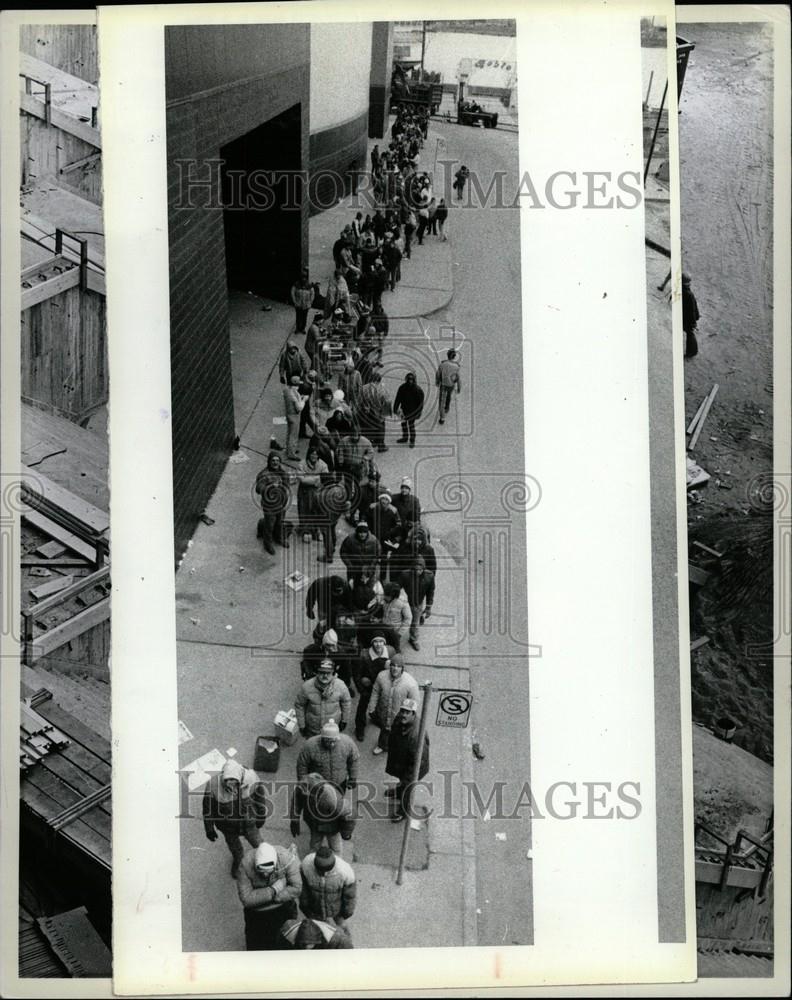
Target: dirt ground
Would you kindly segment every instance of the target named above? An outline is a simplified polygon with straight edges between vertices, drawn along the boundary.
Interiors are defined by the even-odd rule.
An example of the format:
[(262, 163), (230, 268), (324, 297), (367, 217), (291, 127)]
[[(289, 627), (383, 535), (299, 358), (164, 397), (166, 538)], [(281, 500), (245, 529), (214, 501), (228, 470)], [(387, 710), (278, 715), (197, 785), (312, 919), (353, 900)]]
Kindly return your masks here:
[(685, 38), (694, 43), (680, 104), (683, 269), (690, 274), (701, 315), (697, 335), (700, 353), (685, 363), (686, 414), (689, 421), (715, 382), (720, 388), (692, 457), (713, 477), (705, 487), (688, 496), (689, 541), (699, 540), (725, 554), (722, 560), (702, 558), (701, 550), (691, 549), (691, 559), (712, 573), (690, 615), (692, 636), (708, 635), (710, 642), (692, 655), (693, 719), (709, 728), (720, 716), (728, 716), (739, 725), (735, 743), (772, 763), (772, 658), (762, 646), (772, 642), (772, 519), (769, 501), (772, 466), (772, 260), (773, 242), (772, 219), (772, 54), (770, 33), (759, 24), (745, 24), (685, 25)]

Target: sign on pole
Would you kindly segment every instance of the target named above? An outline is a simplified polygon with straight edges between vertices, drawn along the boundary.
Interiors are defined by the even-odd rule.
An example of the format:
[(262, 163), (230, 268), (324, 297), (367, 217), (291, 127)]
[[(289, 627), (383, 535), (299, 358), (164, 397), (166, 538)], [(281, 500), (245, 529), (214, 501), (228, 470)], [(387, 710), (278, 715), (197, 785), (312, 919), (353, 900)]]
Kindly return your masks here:
[(435, 725), (458, 728), (464, 728), (468, 725), (472, 704), (473, 696), (471, 691), (451, 690), (439, 691), (438, 711)]

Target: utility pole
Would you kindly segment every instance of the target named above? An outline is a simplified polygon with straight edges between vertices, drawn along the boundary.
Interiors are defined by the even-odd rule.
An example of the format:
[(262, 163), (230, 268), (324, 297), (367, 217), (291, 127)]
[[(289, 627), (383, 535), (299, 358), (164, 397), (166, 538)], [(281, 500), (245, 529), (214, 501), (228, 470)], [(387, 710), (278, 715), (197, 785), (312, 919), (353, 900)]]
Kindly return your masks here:
[[(431, 698), (432, 682), (428, 681), (420, 686), (423, 694), (417, 751), (411, 779), (413, 786), (419, 779), (419, 773), (422, 756), (427, 723), (428, 711)], [(411, 829), (411, 819), (409, 809), (406, 817), (396, 880), (397, 886), (402, 884), (404, 868)]]
[(420, 82), (423, 82), (424, 76), (424, 63), (425, 57), (426, 35), (426, 21), (422, 21), (422, 33), (421, 56), (421, 67)]

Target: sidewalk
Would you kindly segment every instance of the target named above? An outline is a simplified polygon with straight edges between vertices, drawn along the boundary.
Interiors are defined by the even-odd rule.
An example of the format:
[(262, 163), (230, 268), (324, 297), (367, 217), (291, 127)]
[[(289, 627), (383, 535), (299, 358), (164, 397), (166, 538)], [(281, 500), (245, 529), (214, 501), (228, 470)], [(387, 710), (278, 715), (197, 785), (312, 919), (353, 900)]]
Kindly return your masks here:
[[(304, 590), (294, 594), (284, 583), (285, 576), (298, 569), (311, 581), (319, 575), (345, 572), (337, 554), (331, 567), (316, 563), (317, 545), (292, 536), (290, 548), (267, 556), (254, 534), (260, 510), (252, 487), (273, 433), (283, 443), (283, 427), (272, 422), (283, 414), (277, 360), (284, 342), (293, 334), (293, 309), (239, 292), (231, 297), (231, 333), (236, 425), (242, 445), (229, 462), (206, 512), (216, 523), (199, 526), (176, 575), (180, 718), (190, 733), (179, 749), (182, 767), (214, 750), (251, 766), (256, 736), (272, 734), (274, 713), (292, 706), (300, 683), (299, 653), (312, 638), (304, 610)], [(358, 879), (357, 914), (350, 923), (356, 947), (474, 945), (476, 941), (476, 895), (474, 821), (460, 821), (464, 805), (461, 782), (472, 780), (471, 731), (434, 728), (438, 697), (434, 694), (429, 715), (431, 766), (427, 779), (436, 783), (431, 818), (412, 831), (403, 885), (394, 884), (404, 826), (363, 815), (344, 856), (353, 863)], [(191, 819), (182, 820), (182, 867), (183, 945), (188, 950), (242, 950), (242, 909), (227, 870), (231, 859), (222, 840), (210, 844), (203, 835), (198, 797), (191, 799)], [(431, 516), (430, 525), (440, 568), (434, 615), (421, 630), (421, 652), (405, 647), (406, 668), (420, 683), (431, 680), (435, 689), (469, 689), (468, 669), (457, 667), (452, 653), (436, 663), (434, 649), (457, 642), (464, 603), (464, 577), (453, 571), (455, 555), (444, 542), (459, 536), (459, 514), (444, 513)], [(403, 282), (383, 299), (392, 320), (391, 350), (396, 350), (399, 331), (415, 324), (403, 321), (439, 309), (451, 299), (451, 244), (430, 236), (403, 266)], [(330, 248), (343, 223), (354, 216), (348, 201), (311, 220), (311, 278), (325, 282)], [(390, 451), (378, 457), (384, 485), (396, 490), (402, 474), (416, 475), (421, 458), (438, 449), (422, 434), (415, 452), (395, 445), (389, 424)], [(360, 782), (372, 782), (378, 790), (373, 805), (384, 808), (384, 756), (372, 756), (377, 729), (369, 725), (361, 751)], [(288, 846), (292, 840), (280, 797), (264, 832), (270, 841)], [(302, 740), (282, 750), (278, 774), (261, 777), (290, 782)], [(433, 475), (456, 470), (456, 460), (431, 457)], [(420, 481), (424, 507), (432, 507), (430, 482)], [(296, 843), (302, 857), (308, 850), (305, 826)], [(448, 789), (437, 772), (454, 769)], [(339, 536), (349, 530), (341, 520)], [(453, 807), (444, 819), (444, 804)]]

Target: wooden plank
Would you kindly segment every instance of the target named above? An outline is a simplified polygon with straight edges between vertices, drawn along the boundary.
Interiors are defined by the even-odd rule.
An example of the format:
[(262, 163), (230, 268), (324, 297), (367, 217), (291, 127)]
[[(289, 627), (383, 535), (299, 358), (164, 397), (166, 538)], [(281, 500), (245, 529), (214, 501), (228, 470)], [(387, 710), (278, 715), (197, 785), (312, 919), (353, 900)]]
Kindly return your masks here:
[[(102, 149), (101, 135), (99, 130), (73, 116), (65, 113), (51, 104), (49, 124), (67, 133), (76, 137), (97, 149)], [(47, 121), (46, 108), (45, 102), (31, 95), (20, 93), (20, 106), (22, 110), (42, 120)]]
[[(25, 774), (25, 782), (48, 795), (54, 801), (63, 803), (61, 809), (47, 819), (52, 819), (65, 809), (80, 802), (85, 796), (75, 791), (72, 787), (50, 771), (46, 770), (41, 762)], [(96, 834), (106, 840), (108, 845), (108, 852), (111, 838), (112, 824), (110, 816), (94, 807), (80, 815), (79, 819)], [(71, 827), (69, 822), (63, 829)]]
[(688, 450), (694, 450), (719, 388), (719, 384), (715, 383), (710, 393), (705, 402), (705, 406), (688, 446)]
[(63, 273), (52, 277), (40, 282), (29, 288), (21, 288), (21, 310), (26, 310), (61, 293), (79, 285), (80, 279), (80, 273), (78, 267), (73, 267)]
[(56, 556), (63, 554), (66, 550), (62, 544), (56, 541), (50, 541), (39, 546), (35, 551), (49, 560)]
[(36, 601), (40, 601), (47, 597), (57, 594), (61, 591), (65, 590), (73, 584), (73, 576), (68, 575), (50, 580), (45, 583), (29, 589), (29, 593), (33, 596)]
[(58, 594), (56, 598), (41, 602), (35, 609), (37, 616), (50, 608), (61, 605), (65, 599), (75, 596), (85, 590), (100, 584), (110, 584), (110, 571), (108, 566), (78, 579), (69, 585), (68, 589)]
[(101, 534), (109, 529), (109, 518), (108, 514), (76, 496), (69, 491), (59, 486), (42, 473), (31, 470), (23, 464), (21, 470), (21, 479), (23, 491), (28, 492), (31, 496), (40, 498), (49, 506), (64, 512), (71, 518), (83, 524), (97, 534)]
[(111, 759), (111, 746), (106, 740), (63, 709), (51, 699), (36, 706), (36, 712), (63, 732), (74, 743), (81, 745), (105, 763), (110, 765)]
[(96, 557), (95, 547), (85, 542), (50, 518), (35, 510), (22, 511), (22, 517), (33, 526), (61, 542), (74, 552), (93, 563)]
[(75, 557), (66, 556), (64, 557), (49, 559), (23, 558), (21, 561), (21, 567), (30, 569), (41, 568), (48, 568), (52, 569), (65, 568), (90, 568), (89, 564), (86, 560)]
[(691, 436), (700, 418), (706, 404), (709, 393), (702, 401), (695, 414), (688, 425), (686, 433)]
[(709, 636), (702, 636), (690, 643), (690, 653), (700, 648), (709, 643)]
[[(65, 840), (104, 867), (110, 870), (111, 854), (111, 846), (108, 840), (97, 833), (80, 818), (58, 832), (56, 836)], [(34, 816), (38, 817), (41, 823), (45, 823), (48, 818), (55, 816), (58, 810), (55, 803), (49, 795), (30, 783), (26, 776), (22, 783), (21, 801)]]
[(31, 644), (32, 654), (32, 666), (41, 657), (45, 656), (99, 624), (109, 619), (111, 614), (110, 601), (107, 597), (102, 601), (89, 607), (63, 623), (34, 638)]
[[(48, 754), (42, 761), (39, 766), (54, 774), (60, 780), (71, 787), (82, 797), (89, 796), (103, 787), (105, 783), (99, 782), (63, 756), (60, 752)], [(96, 808), (102, 810), (110, 817), (111, 809), (109, 800), (98, 804)]]
[(112, 781), (112, 769), (107, 763), (79, 744), (73, 742), (58, 752), (60, 757), (69, 761), (96, 780), (101, 787)]

